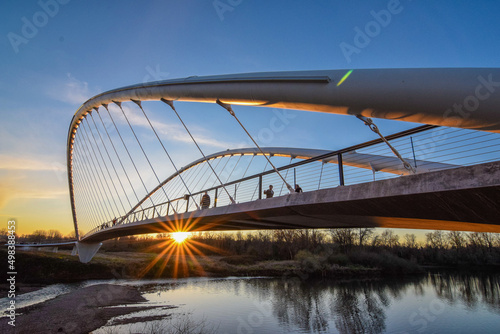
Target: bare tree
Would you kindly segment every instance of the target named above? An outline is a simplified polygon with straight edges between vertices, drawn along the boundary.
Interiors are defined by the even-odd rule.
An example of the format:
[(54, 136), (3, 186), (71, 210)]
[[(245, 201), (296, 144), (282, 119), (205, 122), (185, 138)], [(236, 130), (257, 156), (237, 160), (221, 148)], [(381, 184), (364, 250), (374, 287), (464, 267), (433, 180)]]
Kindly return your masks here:
[(297, 238), (299, 233), (295, 230), (290, 230), (275, 230), (274, 233), (274, 240), (275, 240), (277, 244), (282, 245), (285, 247), (290, 258), (291, 259), (293, 259), (295, 255), (295, 251), (299, 251), (294, 247), (294, 242)]
[(2, 228), (1, 230), (0, 228), (0, 242), (5, 243), (3, 242), (7, 242), (7, 240), (8, 232), (6, 228)]
[(426, 233), (426, 237), (427, 243), (428, 246), (434, 248), (444, 248), (446, 247), (446, 243), (445, 236), (444, 232), (440, 230), (436, 230), (436, 231), (428, 233)]
[(47, 232), (47, 238), (48, 240), (57, 241), (62, 239), (62, 237), (63, 237), (61, 232), (57, 230), (52, 229)]
[(29, 238), (31, 242), (40, 243), (44, 242), (47, 238), (47, 232), (44, 230), (35, 230)]
[(404, 246), (410, 248), (417, 248), (418, 245), (416, 241), (416, 237), (415, 234), (405, 234), (404, 239), (405, 239)]
[(394, 233), (394, 231), (390, 230), (385, 230), (380, 236), (382, 245), (388, 247), (392, 248), (398, 246), (399, 244), (399, 236)]
[(362, 247), (366, 242), (367, 244), (369, 240), (374, 232), (374, 229), (372, 228), (359, 228), (358, 233), (359, 246)]
[(371, 239), (371, 246), (374, 247), (380, 247), (382, 244), (382, 240), (380, 235), (374, 235)]
[(487, 247), (490, 252), (494, 246), (495, 242), (495, 238), (493, 233), (489, 233), (484, 232), (480, 233), (480, 237), (482, 240), (483, 245)]
[(472, 233), (467, 234), (467, 243), (469, 247), (479, 248), (483, 248), (485, 245), (480, 233), (476, 232)]
[[(76, 239), (76, 233), (73, 229), (72, 231), (68, 233), (65, 237), (65, 238), (73, 240)], [(79, 230), (80, 234), (80, 235), (84, 235), (85, 233), (83, 231)]]
[(459, 231), (449, 231), (446, 236), (446, 239), (451, 248), (457, 249), (461, 249), (465, 246), (466, 242), (465, 240), (464, 233), (463, 233)]
[(329, 231), (333, 242), (337, 244), (342, 248), (345, 249), (349, 248), (353, 246), (357, 238), (357, 235), (354, 229), (344, 228), (338, 228), (336, 229), (330, 229)]

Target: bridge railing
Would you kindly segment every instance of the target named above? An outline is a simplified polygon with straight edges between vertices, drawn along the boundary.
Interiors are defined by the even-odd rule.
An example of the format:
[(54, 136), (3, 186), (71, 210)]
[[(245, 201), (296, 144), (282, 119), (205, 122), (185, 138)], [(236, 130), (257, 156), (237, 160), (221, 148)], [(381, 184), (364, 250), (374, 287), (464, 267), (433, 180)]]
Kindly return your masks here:
[[(376, 139), (371, 141), (278, 167), (279, 171), (290, 185), (299, 184), (303, 191), (310, 191), (392, 178), (410, 174), (382, 140)], [(459, 167), (500, 160), (500, 134), (461, 129), (440, 127), (425, 125), (386, 137), (406, 161), (414, 167), (418, 173)], [(273, 169), (266, 171), (228, 182), (223, 185), (209, 187), (191, 192), (191, 196), (185, 195), (151, 206), (138, 209), (130, 214), (105, 223), (89, 231), (88, 235), (119, 223), (124, 224), (155, 218), (159, 218), (178, 213), (197, 211), (196, 203), (200, 204), (202, 195), (207, 192), (211, 199), (210, 208), (230, 205), (231, 201), (227, 193), (238, 203), (254, 201), (264, 198), (263, 192), (270, 185), (274, 186), (274, 197), (288, 194), (288, 190), (281, 178)]]

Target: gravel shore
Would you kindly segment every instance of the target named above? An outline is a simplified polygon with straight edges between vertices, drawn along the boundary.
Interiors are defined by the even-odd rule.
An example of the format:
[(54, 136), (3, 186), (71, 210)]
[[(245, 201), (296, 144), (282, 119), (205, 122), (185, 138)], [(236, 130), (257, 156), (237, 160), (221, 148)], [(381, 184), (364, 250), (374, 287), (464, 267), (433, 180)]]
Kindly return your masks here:
[[(100, 284), (77, 290), (35, 306), (17, 310), (17, 314), (14, 328), (8, 324), (9, 318), (0, 318), (0, 332), (5, 333), (73, 333), (88, 333), (106, 324), (108, 320), (114, 317), (146, 309), (151, 307), (132, 306), (124, 307), (128, 304), (136, 304), (146, 301), (135, 287), (106, 284)], [(118, 306), (122, 307), (107, 308), (107, 306)]]

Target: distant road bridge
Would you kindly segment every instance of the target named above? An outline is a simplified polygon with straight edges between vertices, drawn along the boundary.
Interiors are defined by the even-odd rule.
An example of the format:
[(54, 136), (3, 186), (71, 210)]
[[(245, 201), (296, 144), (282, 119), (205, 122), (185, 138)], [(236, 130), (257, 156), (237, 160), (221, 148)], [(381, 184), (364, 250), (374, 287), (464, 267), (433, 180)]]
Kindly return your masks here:
[[(101, 241), (127, 235), (181, 231), (274, 229), (287, 228), (381, 227), (500, 232), (500, 118), (497, 113), (500, 102), (500, 69), (479, 68), (475, 69), (393, 69), (255, 73), (169, 80), (125, 87), (97, 95), (83, 104), (74, 115), (68, 134), (68, 173), (71, 203), (80, 259), (87, 263), (98, 249)], [(335, 151), (284, 147), (260, 147), (239, 117), (240, 110), (249, 106), (302, 110), (350, 115), (358, 118), (378, 135), (379, 139)], [(256, 146), (248, 148), (232, 148), (217, 153), (205, 152), (212, 142), (190, 127), (181, 102), (217, 103), (233, 117)], [(381, 134), (371, 117), (429, 124), (391, 135)], [(209, 208), (201, 208), (201, 198), (206, 193), (210, 198)], [(269, 185), (273, 185), (274, 198), (262, 198)], [(172, 134), (172, 129), (183, 129), (184, 135)], [(298, 183), (304, 193), (293, 191)], [(186, 157), (195, 157), (187, 164)]]

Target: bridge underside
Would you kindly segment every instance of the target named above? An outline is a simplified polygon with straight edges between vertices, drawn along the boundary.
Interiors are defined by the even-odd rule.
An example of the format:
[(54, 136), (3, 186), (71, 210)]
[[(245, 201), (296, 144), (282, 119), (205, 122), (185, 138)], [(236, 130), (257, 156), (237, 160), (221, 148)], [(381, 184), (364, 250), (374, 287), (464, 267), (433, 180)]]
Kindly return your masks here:
[(114, 226), (85, 237), (82, 242), (96, 242), (121, 236), (149, 233), (175, 232), (181, 229), (195, 231), (216, 231), (239, 230), (305, 228), (377, 227), (419, 229), (435, 229), (486, 232), (500, 232), (500, 161), (484, 164), (406, 176), (397, 178), (290, 195), (198, 211), (190, 212), (176, 216), (172, 215), (159, 219), (149, 219), (128, 224)]

